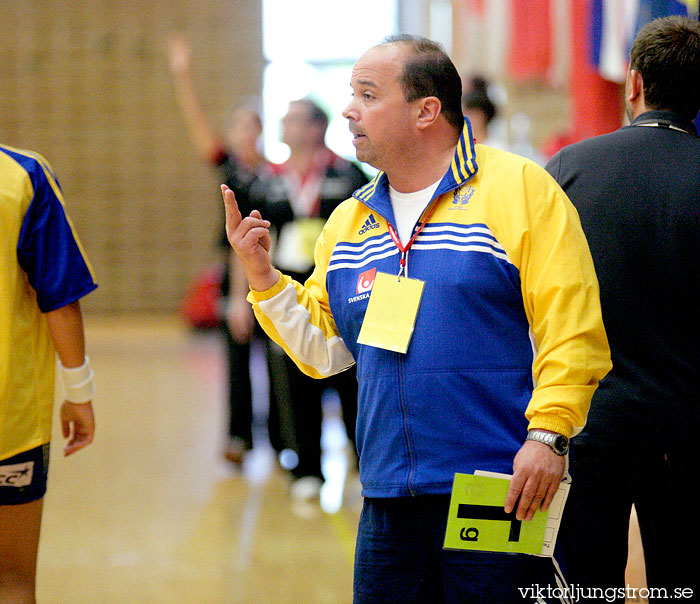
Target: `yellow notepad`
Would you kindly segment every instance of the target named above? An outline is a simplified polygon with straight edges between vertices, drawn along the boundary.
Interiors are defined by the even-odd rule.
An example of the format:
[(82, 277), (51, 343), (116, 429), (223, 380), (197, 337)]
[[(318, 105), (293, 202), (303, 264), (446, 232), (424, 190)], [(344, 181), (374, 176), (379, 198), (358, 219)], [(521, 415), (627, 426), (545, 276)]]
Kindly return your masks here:
[(515, 516), (515, 510), (509, 514), (504, 513), (504, 505), (510, 482), (510, 476), (500, 477), (489, 475), (455, 474), (444, 545), (444, 549), (449, 549), (520, 553), (542, 556), (552, 556), (562, 512), (570, 485), (562, 483), (556, 496), (547, 512), (538, 510), (531, 521), (518, 521)]

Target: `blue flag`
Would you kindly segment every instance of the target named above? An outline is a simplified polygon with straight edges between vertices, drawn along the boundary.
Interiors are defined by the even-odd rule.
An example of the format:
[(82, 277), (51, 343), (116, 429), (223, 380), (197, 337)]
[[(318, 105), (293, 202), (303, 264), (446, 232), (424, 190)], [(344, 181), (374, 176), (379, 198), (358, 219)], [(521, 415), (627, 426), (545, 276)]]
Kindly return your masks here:
[(700, 0), (637, 0), (637, 2), (623, 2), (619, 0), (592, 0), (590, 5), (591, 17), (590, 55), (592, 63), (604, 79), (621, 83), (625, 81), (630, 47), (638, 31), (647, 23), (657, 18), (673, 15), (691, 16), (698, 19)]

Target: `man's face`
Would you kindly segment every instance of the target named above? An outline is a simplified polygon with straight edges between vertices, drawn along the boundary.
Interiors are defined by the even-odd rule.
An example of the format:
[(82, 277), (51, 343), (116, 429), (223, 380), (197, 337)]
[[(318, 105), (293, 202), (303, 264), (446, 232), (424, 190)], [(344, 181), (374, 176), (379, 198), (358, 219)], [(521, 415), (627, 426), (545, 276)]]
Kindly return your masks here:
[(378, 169), (386, 171), (399, 164), (402, 154), (410, 145), (411, 119), (415, 105), (406, 101), (400, 82), (406, 51), (402, 44), (396, 43), (373, 47), (358, 60), (353, 69), (351, 81), (352, 99), (342, 114), (348, 120), (358, 160), (368, 163)]
[(236, 149), (246, 150), (255, 149), (258, 140), (262, 133), (262, 128), (258, 117), (256, 113), (250, 110), (244, 109), (238, 109), (233, 115), (230, 120), (227, 131), (228, 140), (232, 145)]
[(281, 141), (293, 148), (297, 148), (305, 146), (315, 142), (318, 137), (317, 130), (311, 122), (308, 108), (302, 103), (291, 102), (288, 111), (282, 119), (282, 132)]

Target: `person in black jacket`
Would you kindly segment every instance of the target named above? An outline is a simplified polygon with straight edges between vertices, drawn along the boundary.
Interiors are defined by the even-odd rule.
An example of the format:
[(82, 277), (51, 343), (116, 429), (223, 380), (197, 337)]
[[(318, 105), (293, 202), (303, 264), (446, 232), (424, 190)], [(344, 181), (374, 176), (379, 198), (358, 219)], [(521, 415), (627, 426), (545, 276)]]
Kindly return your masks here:
[[(244, 106), (235, 111), (229, 128), (220, 133), (210, 123), (195, 88), (191, 64), (191, 47), (181, 35), (173, 35), (169, 42), (168, 52), (177, 100), (199, 155), (217, 170), (221, 181), (232, 189), (245, 212), (257, 209), (269, 215), (276, 234), (275, 258), (279, 266), (303, 281), (313, 270), (313, 243), (333, 209), (369, 180), (357, 165), (336, 155), (324, 144), (329, 117), (316, 102), (308, 98), (292, 100), (282, 122), (282, 141), (289, 147), (290, 157), (281, 165), (270, 164), (258, 151), (255, 143), (263, 130), (259, 115)], [(284, 455), (281, 462), (291, 470), (290, 494), (296, 500), (316, 500), (324, 478), (321, 467), (322, 398), (325, 390), (332, 389), (337, 392), (348, 439), (353, 444), (357, 409), (357, 382), (354, 370), (319, 382), (303, 375), (275, 345), (266, 341), (269, 381), (268, 435), (273, 448), (278, 452), (288, 449), (294, 452), (291, 464)], [(230, 253), (224, 288), (228, 302), (224, 329), (229, 357), (230, 430), (225, 456), (239, 466), (253, 445), (252, 424), (252, 391), (248, 373), (250, 342), (253, 336), (264, 336), (256, 326), (250, 305), (246, 300), (248, 286), (234, 253)], [(220, 242), (229, 250), (224, 232)]]
[(700, 21), (675, 16), (655, 20), (641, 29), (632, 47), (625, 92), (626, 110), (631, 123), (617, 131), (563, 148), (546, 166), (578, 209), (591, 250), (600, 284), (602, 309), (614, 365), (594, 395), (586, 427), (572, 443), (571, 456), (573, 482), (560, 536), (566, 554), (566, 570), (570, 582), (585, 587), (624, 589), (630, 514), (634, 503), (640, 525), (649, 587), (666, 589), (669, 597), (680, 597), (678, 590), (693, 589), (697, 595), (697, 570), (683, 543), (696, 544), (700, 535), (694, 497), (700, 454), (695, 440), (700, 429), (700, 323), (697, 298), (700, 287), (700, 138), (693, 123), (700, 109)]
[[(326, 221), (335, 208), (369, 180), (356, 164), (335, 155), (324, 143), (329, 118), (316, 102), (308, 98), (292, 100), (282, 121), (282, 141), (290, 148), (290, 156), (284, 164), (274, 165), (251, 185), (248, 198), (250, 206), (258, 209), (268, 217), (275, 237), (274, 256), (277, 267), (303, 282), (311, 275), (314, 267), (314, 244)], [(357, 377), (354, 369), (319, 381), (304, 375), (277, 344), (272, 344), (269, 353), (270, 386), (277, 401), (284, 442), (296, 455), (296, 464), (292, 464), (290, 494), (295, 500), (313, 500), (319, 497), (324, 478), (321, 466), (322, 403), (323, 392), (329, 388), (336, 391), (348, 439), (354, 445), (357, 410)], [(236, 291), (248, 292), (248, 283), (242, 270), (234, 274)], [(244, 294), (239, 300), (251, 310)]]
[[(219, 179), (231, 187), (249, 211), (249, 191), (255, 181), (270, 170), (270, 164), (258, 148), (258, 141), (262, 134), (262, 121), (259, 113), (253, 106), (241, 105), (234, 110), (225, 126), (219, 129), (209, 118), (195, 84), (192, 63), (192, 49), (187, 39), (182, 34), (172, 34), (168, 41), (168, 56), (176, 100), (186, 124), (195, 150), (202, 160), (216, 170)], [(246, 291), (239, 292), (235, 289), (239, 280), (234, 277), (239, 265), (229, 250), (223, 227), (216, 242), (225, 256), (223, 277), (221, 287), (222, 305), (221, 330), (226, 347), (228, 366), (228, 433), (223, 452), (225, 459), (240, 467), (246, 454), (253, 446), (253, 392), (250, 374), (251, 345), (254, 339), (261, 339), (267, 346), (267, 339), (256, 325), (250, 306), (244, 300)], [(268, 400), (269, 411), (267, 426), (268, 437), (273, 448), (278, 452), (284, 448), (278, 419), (276, 391), (270, 390)]]

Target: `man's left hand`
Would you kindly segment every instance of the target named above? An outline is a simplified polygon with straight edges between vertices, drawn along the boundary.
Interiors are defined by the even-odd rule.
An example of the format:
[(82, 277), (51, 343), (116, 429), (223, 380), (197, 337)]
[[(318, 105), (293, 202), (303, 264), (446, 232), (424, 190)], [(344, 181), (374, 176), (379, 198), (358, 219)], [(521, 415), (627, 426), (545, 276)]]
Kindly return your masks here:
[(505, 504), (505, 513), (511, 513), (517, 502), (516, 519), (530, 521), (539, 507), (545, 512), (549, 507), (563, 477), (565, 466), (565, 457), (555, 454), (549, 446), (543, 443), (532, 441), (526, 441), (516, 455), (513, 465), (514, 470)]

